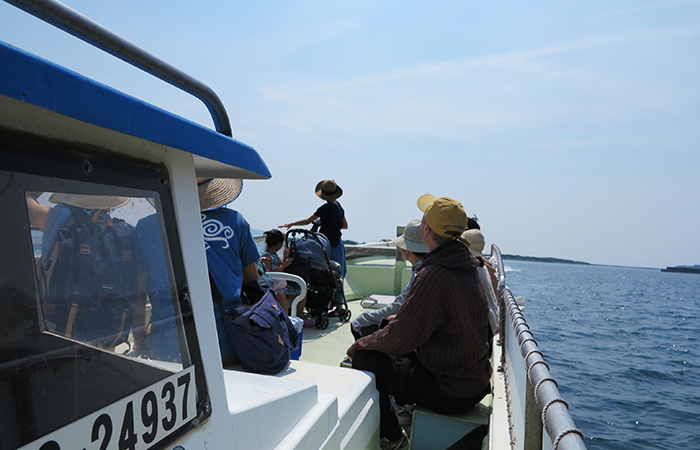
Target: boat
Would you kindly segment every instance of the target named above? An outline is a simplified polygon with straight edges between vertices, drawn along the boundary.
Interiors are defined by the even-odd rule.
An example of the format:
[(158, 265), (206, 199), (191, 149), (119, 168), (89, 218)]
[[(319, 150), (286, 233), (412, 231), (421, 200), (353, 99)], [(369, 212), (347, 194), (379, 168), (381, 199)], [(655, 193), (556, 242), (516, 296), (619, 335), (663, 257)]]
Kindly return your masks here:
[[(0, 288), (4, 314), (0, 320), (0, 448), (29, 450), (110, 449), (378, 449), (378, 395), (371, 374), (339, 366), (346, 347), (326, 343), (349, 338), (348, 323), (334, 323), (327, 329), (304, 332), (300, 357), (275, 377), (222, 368), (217, 341), (197, 193), (196, 177), (266, 179), (272, 175), (257, 150), (233, 138), (225, 109), (212, 89), (55, 0), (6, 1), (202, 99), (211, 113), (216, 130), (203, 127), (0, 41), (0, 198), (6, 212), (0, 219)], [(167, 287), (161, 301), (171, 309), (164, 317), (178, 349), (175, 356), (144, 357), (135, 352), (136, 337), (107, 342), (52, 328), (38, 269), (51, 254), (49, 225), (31, 220), (35, 204), (48, 208), (54, 195), (84, 196), (103, 201), (128, 200), (117, 208), (119, 219), (139, 227), (143, 220), (151, 219), (153, 242), (159, 242), (161, 259), (154, 263)], [(412, 448), (446, 448), (459, 442), (468, 429), (488, 427), (483, 449), (585, 449), (583, 435), (575, 426), (519, 306), (507, 286), (499, 249), (493, 246), (491, 259), (498, 269), (502, 332), (493, 339), (493, 392), (470, 416), (444, 417), (423, 411), (426, 426), (412, 425)], [(350, 305), (356, 312), (396, 293), (410, 270), (387, 241), (371, 246), (366, 255), (350, 261), (344, 288)], [(86, 283), (79, 273), (74, 273), (77, 287)], [(71, 327), (77, 321), (75, 313), (70, 314)], [(151, 297), (151, 316), (157, 310)], [(102, 289), (120, 289), (103, 283)]]
[(661, 269), (662, 272), (691, 273), (698, 274), (700, 274), (700, 266), (696, 265), (694, 266), (669, 266), (664, 269)]

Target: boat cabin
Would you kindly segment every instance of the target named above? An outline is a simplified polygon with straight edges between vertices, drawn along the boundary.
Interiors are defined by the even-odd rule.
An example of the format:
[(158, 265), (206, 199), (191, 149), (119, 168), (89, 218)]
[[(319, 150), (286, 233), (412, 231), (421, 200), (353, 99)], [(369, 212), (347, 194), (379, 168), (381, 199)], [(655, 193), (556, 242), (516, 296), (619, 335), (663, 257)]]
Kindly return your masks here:
[[(361, 372), (296, 361), (276, 377), (223, 369), (217, 341), (196, 183), (196, 177), (264, 179), (272, 175), (256, 150), (226, 135), (186, 120), (6, 44), (0, 43), (0, 186), (0, 201), (6, 213), (0, 216), (0, 300), (3, 306), (0, 324), (0, 449), (88, 449), (207, 448), (222, 449), (367, 448), (378, 433), (378, 403), (371, 377)], [(153, 327), (145, 342), (134, 322), (148, 320)]]

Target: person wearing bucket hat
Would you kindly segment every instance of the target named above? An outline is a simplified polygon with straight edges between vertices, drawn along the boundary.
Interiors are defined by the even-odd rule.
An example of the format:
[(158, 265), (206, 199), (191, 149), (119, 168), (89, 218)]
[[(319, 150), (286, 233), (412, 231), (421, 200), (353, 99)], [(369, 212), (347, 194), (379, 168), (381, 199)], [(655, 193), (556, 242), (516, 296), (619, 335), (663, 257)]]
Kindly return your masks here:
[(477, 268), (489, 305), (489, 324), (492, 335), (498, 332), (499, 326), (499, 319), (498, 294), (493, 285), (497, 286), (497, 280), (495, 276), (495, 271), (489, 262), (483, 256), (483, 250), (485, 246), (485, 239), (480, 229), (468, 229), (462, 233), (462, 237), (470, 242), (469, 249), (481, 264)]
[(371, 335), (360, 338), (347, 351), (353, 368), (373, 372), (380, 395), (380, 447), (385, 448), (408, 448), (408, 440), (391, 405), (390, 395), (398, 405), (414, 404), (445, 414), (455, 414), (467, 412), (490, 392), (491, 365), (489, 359), (488, 303), (476, 269), (479, 263), (472, 255), (461, 236), (467, 225), (467, 218), (461, 203), (448, 197), (437, 198), (429, 194), (418, 199), (418, 206), (424, 213), (420, 227), (421, 237), (430, 251), (422, 260), (422, 268), (416, 276), (399, 312), (388, 324)]
[[(211, 280), (221, 294), (223, 308), (231, 312), (242, 303), (240, 297), (243, 284), (250, 281), (258, 282), (258, 273), (256, 262), (261, 258), (250, 230), (250, 226), (241, 213), (233, 209), (225, 207), (240, 195), (242, 188), (242, 180), (236, 179), (206, 178), (197, 178), (202, 223), (208, 268)], [(238, 362), (235, 349), (224, 325), (223, 310), (215, 302), (214, 307), (219, 345), (224, 366), (234, 365)]]
[(369, 335), (378, 329), (382, 319), (387, 319), (391, 316), (397, 314), (407, 295), (410, 290), (411, 285), (416, 275), (422, 266), (422, 258), (430, 251), (421, 238), (420, 233), (420, 220), (413, 220), (409, 222), (401, 236), (391, 240), (400, 251), (403, 258), (412, 264), (412, 269), (411, 278), (400, 294), (392, 303), (378, 310), (365, 312), (352, 321), (351, 326), (351, 331), (356, 340), (363, 336)]
[[(327, 202), (321, 206), (308, 218), (280, 225), (279, 228), (283, 228), (288, 229), (294, 226), (305, 226), (320, 221), (320, 233), (327, 237), (330, 243), (331, 247), (329, 258), (334, 261), (340, 264), (342, 276), (345, 277), (347, 271), (344, 245), (342, 241), (342, 234), (341, 230), (347, 229), (348, 225), (345, 215), (344, 210), (337, 199), (343, 194), (342, 188), (337, 184), (335, 180), (328, 179), (318, 182), (315, 188), (315, 194), (320, 198)], [(337, 317), (341, 317), (342, 307), (343, 301), (341, 296), (338, 296), (333, 303), (336, 308), (330, 315)]]

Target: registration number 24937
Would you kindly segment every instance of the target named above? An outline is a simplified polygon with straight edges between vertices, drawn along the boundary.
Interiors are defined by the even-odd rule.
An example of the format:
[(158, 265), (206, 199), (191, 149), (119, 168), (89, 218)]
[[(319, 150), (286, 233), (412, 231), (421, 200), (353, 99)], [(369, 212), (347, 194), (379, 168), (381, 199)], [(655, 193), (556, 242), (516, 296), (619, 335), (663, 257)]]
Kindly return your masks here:
[(192, 366), (175, 374), (43, 437), (21, 448), (20, 450), (136, 450), (147, 449), (181, 427), (196, 416), (196, 392), (194, 380), (194, 370)]

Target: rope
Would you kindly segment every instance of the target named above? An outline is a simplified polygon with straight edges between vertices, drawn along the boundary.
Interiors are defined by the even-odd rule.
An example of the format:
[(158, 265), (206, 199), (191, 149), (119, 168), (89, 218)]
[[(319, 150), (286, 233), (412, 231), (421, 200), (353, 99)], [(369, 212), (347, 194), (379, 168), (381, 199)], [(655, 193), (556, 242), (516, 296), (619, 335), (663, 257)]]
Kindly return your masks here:
[[(516, 336), (515, 335), (516, 340), (520, 341), (520, 335), (524, 333), (530, 333), (530, 336), (535, 336), (532, 334), (532, 330), (531, 332), (530, 327), (526, 327), (528, 328), (523, 328), (520, 330), (518, 330), (518, 332)], [(527, 326), (526, 322), (525, 324), (518, 324), (517, 326), (523, 325)]]
[(553, 443), (553, 450), (558, 450), (558, 446), (561, 439), (566, 435), (574, 433), (579, 435), (582, 439), (583, 440), (585, 440), (585, 436), (584, 436), (583, 432), (576, 428), (571, 428), (564, 430), (559, 433)]
[(522, 348), (526, 342), (530, 341), (534, 342), (534, 344), (538, 346), (538, 344), (534, 337), (530, 337), (525, 339), (521, 342), (520, 343), (520, 347)]
[(537, 382), (537, 383), (534, 388), (534, 393), (536, 401), (539, 405), (540, 402), (538, 393), (539, 389), (544, 382), (550, 381), (554, 383), (557, 387), (558, 389), (558, 384), (556, 380), (554, 378), (550, 377), (546, 377), (541, 379)]
[[(533, 364), (528, 367), (527, 368), (527, 376), (530, 381), (532, 378), (532, 369), (538, 364), (543, 364), (547, 367), (548, 371), (550, 368), (546, 361), (542, 360), (538, 360), (534, 362), (533, 363)], [(537, 350), (535, 350), (531, 352), (530, 353), (536, 352), (541, 354), (542, 353)], [(525, 358), (526, 364), (527, 367), (527, 356), (529, 356), (529, 352), (528, 354)]]
[[(538, 349), (534, 349), (530, 351), (524, 356), (525, 362), (527, 365), (528, 359), (532, 354), (536, 353), (540, 354), (541, 357), (544, 358), (544, 356), (542, 352)], [(539, 362), (545, 362), (543, 361), (538, 361), (534, 363), (533, 364), (533, 365)], [(549, 370), (549, 366), (547, 366), (548, 368)]]
[(567, 402), (562, 398), (554, 398), (556, 399), (552, 399), (546, 403), (542, 409), (541, 418), (542, 423), (546, 428), (546, 413), (548, 409), (552, 404), (557, 403), (562, 403), (567, 407), (565, 408), (569, 409), (569, 406)]

